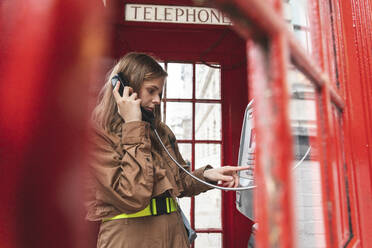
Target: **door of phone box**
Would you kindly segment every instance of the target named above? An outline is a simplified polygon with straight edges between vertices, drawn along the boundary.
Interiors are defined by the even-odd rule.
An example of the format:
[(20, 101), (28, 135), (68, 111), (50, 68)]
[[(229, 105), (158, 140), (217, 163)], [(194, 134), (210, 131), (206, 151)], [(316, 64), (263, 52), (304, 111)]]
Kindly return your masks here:
[[(137, 8), (137, 15), (143, 15), (143, 7), (147, 7), (147, 19), (151, 19), (151, 13), (155, 10), (155, 6), (175, 6), (173, 1), (113, 1), (107, 3), (107, 8), (113, 8), (114, 17), (112, 24), (112, 48), (106, 62), (108, 69), (112, 64), (112, 62), (127, 53), (133, 51), (149, 53), (157, 58), (169, 71), (172, 66), (185, 65), (182, 70), (190, 68), (191, 95), (187, 97), (180, 95), (173, 97), (165, 95), (163, 101), (167, 110), (162, 113), (167, 116), (164, 121), (170, 120), (172, 104), (189, 104), (191, 119), (190, 129), (192, 133), (189, 137), (177, 137), (181, 152), (183, 147), (190, 147), (183, 155), (185, 160), (190, 160), (193, 170), (199, 166), (200, 159), (195, 151), (208, 146), (213, 149), (217, 149), (218, 157), (214, 159), (214, 167), (224, 165), (236, 165), (238, 158), (241, 124), (243, 120), (245, 108), (248, 102), (248, 94), (245, 55), (245, 42), (234, 33), (226, 23), (213, 25), (177, 23), (163, 23), (148, 21), (125, 21), (125, 11), (129, 4)], [(186, 210), (189, 214), (191, 224), (196, 230), (198, 234), (198, 240), (216, 238), (219, 247), (246, 247), (250, 234), (252, 222), (237, 211), (235, 205), (235, 193), (213, 190), (218, 206), (212, 205), (209, 210), (202, 205), (204, 194), (191, 199), (186, 205)], [(200, 137), (197, 132), (198, 126), (204, 127), (202, 122), (198, 122), (197, 112), (207, 106), (217, 105), (217, 112), (212, 110), (218, 117), (211, 122), (205, 121), (208, 130), (208, 124), (214, 122), (215, 127), (210, 125), (209, 129), (221, 129), (220, 134), (212, 138)], [(216, 73), (220, 85), (215, 86), (218, 97), (208, 95), (198, 100), (198, 75), (209, 68)], [(209, 215), (209, 219), (203, 219), (197, 215), (200, 208)], [(192, 1), (177, 1), (177, 6), (193, 6)], [(215, 223), (207, 223), (212, 215), (219, 220)], [(195, 14), (203, 18), (203, 9)], [(167, 85), (171, 84), (172, 79), (169, 75)], [(216, 19), (219, 14), (212, 13)], [(188, 14), (193, 18), (191, 10)], [(228, 18), (222, 20), (228, 23)]]

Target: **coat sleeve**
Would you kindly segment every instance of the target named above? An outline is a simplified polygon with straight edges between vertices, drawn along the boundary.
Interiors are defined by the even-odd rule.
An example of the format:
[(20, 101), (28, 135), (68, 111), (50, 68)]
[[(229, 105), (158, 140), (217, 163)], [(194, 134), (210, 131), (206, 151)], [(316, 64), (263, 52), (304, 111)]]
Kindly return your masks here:
[(97, 182), (97, 191), (96, 196), (97, 200), (104, 202), (113, 206), (121, 212), (126, 213), (131, 213), (136, 212), (144, 208), (148, 205), (151, 198), (154, 183), (151, 150), (151, 142), (149, 136), (149, 124), (141, 121), (122, 123), (121, 144), (115, 144), (109, 136), (103, 132), (95, 132), (93, 138), (91, 162), (90, 163), (93, 174)]
[[(190, 196), (194, 196), (207, 191), (214, 188), (201, 183), (194, 179), (181, 169), (179, 169), (180, 176), (184, 190), (179, 197)], [(190, 171), (190, 167), (184, 160), (180, 154), (178, 144), (176, 140), (175, 136), (168, 126), (168, 133), (169, 133), (168, 137), (172, 147), (176, 156), (176, 160), (187, 170)], [(193, 175), (202, 180), (212, 184), (216, 184), (217, 183), (207, 180), (203, 175), (205, 170), (214, 168), (210, 165), (206, 165), (206, 166), (199, 168), (192, 172)]]

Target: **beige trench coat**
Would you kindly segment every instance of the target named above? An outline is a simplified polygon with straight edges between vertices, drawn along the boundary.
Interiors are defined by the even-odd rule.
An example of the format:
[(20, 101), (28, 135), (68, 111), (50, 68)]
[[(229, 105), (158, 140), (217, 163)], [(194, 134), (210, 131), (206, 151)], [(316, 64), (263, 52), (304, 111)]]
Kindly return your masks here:
[[(150, 125), (146, 122), (138, 121), (122, 124), (118, 133), (109, 134), (102, 130), (96, 128), (92, 138), (92, 157), (90, 161), (90, 171), (88, 179), (87, 208), (87, 219), (91, 221), (101, 221), (106, 218), (112, 217), (122, 213), (135, 213), (145, 208), (153, 197), (165, 194), (175, 197), (192, 196), (211, 189), (193, 179), (177, 167), (164, 151), (154, 151), (150, 139)], [(97, 248), (142, 248), (157, 247), (162, 248), (189, 247), (186, 232), (179, 212), (168, 214), (127, 219), (112, 220), (101, 223), (97, 244)], [(179, 152), (174, 133), (162, 122), (158, 131), (164, 144), (180, 164), (187, 166)], [(203, 176), (203, 171), (211, 166), (205, 166), (192, 173), (199, 178), (206, 180)]]

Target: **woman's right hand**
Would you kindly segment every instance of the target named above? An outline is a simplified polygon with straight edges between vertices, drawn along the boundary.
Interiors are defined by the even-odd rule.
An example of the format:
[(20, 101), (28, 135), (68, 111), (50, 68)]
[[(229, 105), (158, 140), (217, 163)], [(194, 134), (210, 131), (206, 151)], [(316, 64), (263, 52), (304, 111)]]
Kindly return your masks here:
[(114, 98), (115, 98), (118, 108), (118, 112), (125, 122), (140, 121), (142, 120), (142, 116), (140, 108), (141, 100), (131, 87), (125, 86), (123, 92), (123, 96), (120, 96), (119, 91), (119, 89), (120, 83), (118, 82), (115, 87), (113, 91)]

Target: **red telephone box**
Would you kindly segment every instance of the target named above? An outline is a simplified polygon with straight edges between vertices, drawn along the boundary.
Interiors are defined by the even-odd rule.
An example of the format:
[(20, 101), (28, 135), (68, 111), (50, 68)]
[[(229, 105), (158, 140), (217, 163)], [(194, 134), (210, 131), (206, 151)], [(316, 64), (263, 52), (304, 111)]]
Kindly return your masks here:
[[(257, 244), (261, 247), (366, 247), (371, 242), (369, 232), (371, 228), (370, 220), (371, 170), (371, 149), (369, 148), (371, 139), (371, 78), (371, 3), (367, 1), (308, 1), (309, 19), (308, 25), (293, 25), (294, 30), (289, 30), (286, 7), (291, 1), (248, 1), (209, 1), (213, 6), (217, 6), (226, 11), (235, 22), (235, 29), (247, 40), (248, 68), (248, 76), (256, 103), (256, 125), (258, 154), (256, 175), (257, 189), (255, 196), (257, 221), (259, 225)], [(316, 114), (307, 124), (316, 124), (316, 135), (308, 141), (315, 151), (311, 158), (316, 161), (320, 171), (320, 181), (314, 180), (312, 186), (319, 187), (318, 194), (308, 194), (305, 198), (309, 207), (314, 207), (313, 203), (319, 202), (318, 215), (313, 223), (305, 223), (306, 227), (300, 227), (302, 215), (296, 214), (298, 189), (293, 186), (297, 183), (291, 179), (299, 177), (291, 169), (291, 156), (289, 151), (292, 144), (290, 128), (293, 122), (289, 107), (298, 93), (289, 90), (294, 67), (297, 76), (308, 89), (311, 97), (302, 95), (303, 100), (312, 100)], [(310, 231), (312, 226), (312, 243), (307, 240), (299, 240), (297, 235)], [(303, 217), (307, 220), (313, 218), (305, 213)]]
[[(0, 207), (0, 247), (90, 247), (94, 244), (95, 232), (88, 229), (82, 218), (83, 210), (80, 204), (82, 193), (77, 190), (80, 179), (78, 169), (82, 162), (83, 135), (88, 115), (88, 96), (98, 93), (89, 91), (89, 82), (95, 82), (98, 90), (106, 66), (129, 51), (153, 53), (171, 74), (183, 76), (177, 79), (193, 86), (171, 93), (168, 89), (173, 87), (171, 79), (167, 82), (163, 104), (163, 120), (173, 125), (183, 153), (194, 169), (202, 163), (212, 161), (214, 166), (237, 163), (241, 126), (246, 105), (254, 97), (257, 158), (255, 176), (255, 220), (258, 224), (257, 247), (368, 247), (371, 242), (372, 140), (372, 65), (372, 4), (370, 0), (315, 0), (301, 1), (225, 0), (185, 1), (116, 0), (91, 3), (76, 0), (32, 1), (4, 1), (0, 4), (1, 50), (0, 73), (2, 79), (0, 121), (1, 132), (0, 149), (1, 163), (0, 174), (2, 203)], [(251, 231), (252, 222), (236, 210), (234, 193), (219, 192), (182, 203), (200, 238), (212, 247), (246, 247)], [(307, 146), (311, 146), (311, 153), (299, 168), (292, 170), (297, 153)], [(178, 120), (171, 110), (178, 106), (187, 113), (188, 119)], [(204, 120), (198, 119), (197, 111), (212, 113)], [(204, 221), (203, 215), (216, 216), (212, 222)], [(199, 152), (218, 155), (201, 157)], [(197, 130), (204, 130), (209, 135), (200, 135)], [(134, 16), (127, 16), (130, 5)], [(306, 1), (308, 11), (303, 8)]]
[[(164, 120), (176, 134), (182, 153), (186, 160), (190, 161), (193, 170), (204, 163), (209, 163), (216, 167), (228, 164), (236, 165), (240, 138), (240, 128), (242, 121), (245, 107), (248, 103), (248, 91), (246, 81), (246, 59), (244, 55), (246, 50), (245, 41), (232, 31), (229, 19), (217, 10), (211, 10), (206, 7), (198, 8), (190, 1), (126, 1), (112, 1), (107, 3), (107, 8), (112, 8), (114, 13), (112, 24), (113, 35), (111, 55), (112, 59), (118, 58), (131, 51), (138, 51), (153, 54), (158, 60), (162, 62), (169, 74), (164, 93), (162, 112)], [(198, 234), (198, 239), (195, 244), (196, 248), (208, 245), (212, 247), (243, 247), (247, 244), (250, 233), (252, 222), (237, 211), (235, 207), (235, 194), (231, 192), (221, 192), (216, 190), (185, 201), (184, 206), (192, 226)], [(182, 115), (189, 115), (189, 119), (185, 120), (189, 128), (181, 127), (171, 124), (174, 112), (182, 112)], [(190, 77), (185, 79), (185, 85), (193, 85), (189, 88), (180, 89), (175, 93), (170, 91), (172, 87), (182, 88), (182, 82), (175, 78), (183, 72), (179, 71), (173, 76), (173, 70), (178, 67), (187, 71), (181, 77)], [(206, 86), (201, 83), (204, 71), (217, 78), (213, 81), (214, 86)], [(206, 124), (201, 124), (197, 114), (198, 110), (211, 112), (213, 116), (203, 120)], [(203, 129), (205, 125), (216, 130), (209, 135), (199, 134), (198, 129)], [(208, 150), (212, 150), (217, 156), (205, 159)], [(208, 219), (215, 219), (214, 223), (208, 223)], [(202, 96), (202, 86), (207, 93)], [(205, 150), (203, 156), (198, 154), (201, 150)], [(183, 129), (178, 137), (177, 129)], [(218, 24), (208, 24), (213, 21)], [(176, 23), (176, 19), (183, 23)], [(217, 202), (209, 205), (208, 202)], [(136, 19), (130, 21), (126, 19)]]

